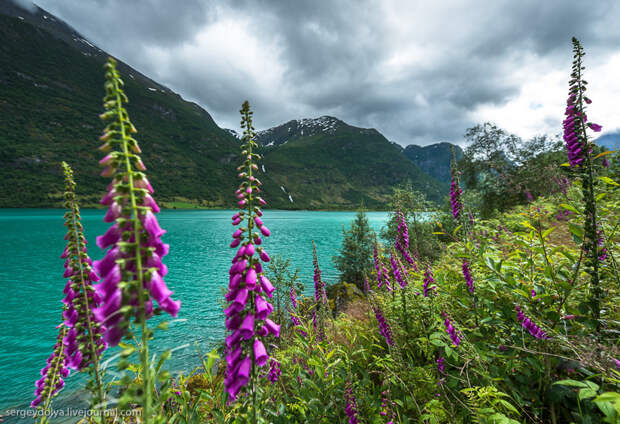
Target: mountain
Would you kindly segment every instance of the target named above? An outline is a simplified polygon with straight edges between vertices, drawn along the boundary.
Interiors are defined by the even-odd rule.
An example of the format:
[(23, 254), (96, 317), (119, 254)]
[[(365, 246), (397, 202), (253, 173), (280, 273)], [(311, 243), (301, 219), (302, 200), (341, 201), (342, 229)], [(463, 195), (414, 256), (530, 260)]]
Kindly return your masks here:
[(604, 135), (595, 140), (595, 141), (599, 146), (604, 147), (609, 150), (620, 150), (620, 132), (616, 132), (618, 133), (613, 133)]
[(445, 142), (441, 142), (434, 144), (425, 146), (411, 145), (406, 146), (403, 152), (405, 156), (420, 168), (425, 173), (443, 183), (449, 183), (451, 179), (450, 168), (451, 159), (452, 155), (450, 147), (454, 147), (456, 160), (459, 160), (463, 155), (463, 150), (457, 145)]
[(314, 119), (293, 120), (284, 124), (258, 133), (257, 140), (263, 147), (265, 175), (271, 175), (284, 194), (290, 195), (293, 202), (310, 208), (325, 206), (330, 207), (355, 207), (362, 203), (371, 208), (385, 207), (393, 186), (410, 180), (415, 188), (426, 193), (430, 199), (439, 200), (445, 192), (445, 187), (424, 173), (404, 156), (400, 148), (389, 141), (375, 129), (367, 129), (351, 126), (333, 117), (324, 116)]
[[(2, 1), (0, 7), (0, 97), (0, 207), (29, 207), (61, 205), (63, 180), (59, 165), (64, 159), (74, 168), (80, 194), (84, 204), (94, 204), (105, 190), (107, 179), (99, 176), (101, 153), (96, 150), (103, 125), (97, 116), (102, 112), (103, 82), (103, 64), (109, 55), (99, 49), (62, 21), (41, 9), (31, 13), (15, 6), (10, 2)], [(238, 141), (217, 126), (209, 114), (196, 104), (185, 101), (178, 95), (123, 63), (119, 63), (119, 69), (124, 78), (130, 116), (138, 130), (137, 138), (144, 152), (143, 159), (159, 200), (170, 202), (199, 201), (206, 206), (231, 206), (234, 201), (235, 170), (238, 160)]]
[[(31, 12), (3, 0), (0, 4), (0, 167), (0, 207), (45, 207), (62, 205), (63, 180), (59, 162), (65, 160), (74, 168), (78, 193), (84, 206), (96, 205), (109, 180), (99, 176), (98, 160), (103, 156), (97, 149), (103, 124), (97, 116), (102, 112), (103, 82), (103, 65), (109, 55), (58, 18), (39, 8)], [(369, 208), (384, 208), (393, 185), (411, 178), (415, 187), (426, 192), (430, 198), (438, 199), (446, 189), (429, 177), (403, 156), (401, 150), (375, 130), (352, 127), (335, 118), (323, 117), (318, 119), (293, 121), (259, 134), (259, 141), (263, 144), (264, 162), (260, 173), (265, 197), (272, 208), (357, 208), (362, 200)], [(130, 101), (127, 108), (138, 131), (137, 138), (143, 150), (143, 158), (160, 204), (171, 207), (231, 207), (235, 206), (236, 166), (240, 164), (238, 132), (219, 127), (205, 110), (120, 61), (118, 67), (125, 82), (125, 89)]]

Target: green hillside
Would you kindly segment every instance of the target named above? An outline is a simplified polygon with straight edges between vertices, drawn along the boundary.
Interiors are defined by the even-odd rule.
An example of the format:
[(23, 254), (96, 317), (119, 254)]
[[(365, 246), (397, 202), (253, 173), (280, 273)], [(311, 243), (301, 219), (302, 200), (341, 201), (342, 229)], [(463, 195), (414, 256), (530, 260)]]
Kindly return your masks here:
[(313, 208), (323, 205), (329, 207), (355, 207), (362, 202), (367, 206), (373, 208), (385, 207), (394, 185), (411, 180), (415, 188), (426, 193), (431, 199), (438, 200), (442, 194), (442, 186), (436, 181), (423, 173), (403, 155), (400, 148), (389, 141), (376, 130), (357, 128), (331, 117), (293, 121), (260, 133), (258, 139), (265, 149), (264, 165), (266, 172), (279, 185), (293, 198), (294, 203)]
[(450, 168), (451, 158), (451, 146), (454, 147), (456, 159), (459, 160), (463, 155), (463, 150), (457, 145), (445, 142), (425, 146), (409, 145), (403, 151), (404, 155), (414, 163), (424, 172), (438, 180), (445, 183), (449, 183), (451, 178)]
[[(82, 205), (94, 206), (105, 189), (106, 179), (100, 177), (98, 141), (103, 126), (98, 117), (102, 110), (103, 84), (103, 64), (108, 55), (88, 41), (68, 25), (41, 9), (31, 14), (8, 2), (0, 5), (0, 107), (0, 207), (40, 207), (61, 206), (62, 183), (60, 161), (67, 161), (74, 169)], [(401, 149), (388, 141), (377, 131), (352, 127), (334, 118), (328, 118), (335, 127), (320, 133), (303, 132), (303, 125), (290, 133), (297, 138), (286, 144), (289, 123), (264, 132), (260, 136), (280, 134), (281, 141), (265, 148), (264, 194), (270, 207), (299, 209), (356, 208), (363, 201), (367, 207), (383, 208), (393, 185), (410, 179), (417, 189), (427, 192), (430, 198), (439, 199), (442, 189), (437, 182), (424, 174), (402, 154)], [(144, 153), (143, 158), (160, 203), (169, 207), (233, 207), (235, 202), (236, 167), (239, 163), (239, 141), (230, 131), (220, 128), (206, 111), (119, 61), (129, 100), (128, 111), (139, 132), (137, 137)]]
[[(80, 194), (86, 197), (86, 203), (94, 202), (104, 189), (106, 180), (99, 177), (98, 159), (102, 156), (96, 149), (102, 125), (98, 118), (103, 94), (102, 67), (106, 54), (94, 48), (90, 55), (17, 18), (0, 15), (0, 38), (8, 41), (0, 43), (0, 176), (3, 182), (0, 186), (0, 207), (33, 207), (60, 204), (62, 181), (58, 164), (65, 159), (75, 170)], [(173, 200), (177, 197), (203, 200), (205, 205), (214, 206), (226, 205), (234, 186), (234, 166), (236, 161), (237, 141), (218, 127), (207, 113), (197, 105), (183, 101), (179, 96), (124, 67), (125, 76), (126, 90), (130, 100), (129, 112), (139, 131), (138, 138), (143, 147), (146, 166), (155, 165), (149, 174), (161, 200)]]

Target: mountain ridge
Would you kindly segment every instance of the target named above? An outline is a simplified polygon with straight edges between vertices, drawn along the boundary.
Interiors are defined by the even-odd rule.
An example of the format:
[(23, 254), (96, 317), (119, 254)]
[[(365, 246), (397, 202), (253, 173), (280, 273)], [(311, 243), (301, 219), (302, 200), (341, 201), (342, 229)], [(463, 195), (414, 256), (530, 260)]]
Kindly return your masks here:
[[(102, 65), (109, 55), (84, 38), (73, 28), (42, 9), (29, 12), (9, 3), (0, 3), (0, 36), (7, 41), (0, 46), (0, 127), (4, 129), (0, 136), (0, 207), (61, 206), (63, 186), (59, 165), (64, 159), (73, 166), (78, 184), (78, 192), (84, 206), (96, 205), (107, 184), (105, 178), (100, 177), (98, 139), (103, 126), (97, 117), (101, 111), (103, 92)], [(296, 140), (280, 136), (281, 143), (262, 142), (268, 133), (260, 132), (258, 137), (264, 156), (263, 191), (271, 207), (302, 209), (353, 209), (364, 203), (367, 207), (385, 209), (393, 185), (409, 180), (435, 200), (439, 200), (446, 190), (438, 182), (424, 174), (376, 130), (353, 127), (333, 116), (290, 121), (275, 128), (295, 123)], [(240, 161), (238, 131), (220, 128), (207, 111), (118, 60), (129, 100), (128, 111), (139, 132), (138, 139), (144, 152), (143, 159), (160, 202), (169, 207), (235, 207), (236, 167)]]

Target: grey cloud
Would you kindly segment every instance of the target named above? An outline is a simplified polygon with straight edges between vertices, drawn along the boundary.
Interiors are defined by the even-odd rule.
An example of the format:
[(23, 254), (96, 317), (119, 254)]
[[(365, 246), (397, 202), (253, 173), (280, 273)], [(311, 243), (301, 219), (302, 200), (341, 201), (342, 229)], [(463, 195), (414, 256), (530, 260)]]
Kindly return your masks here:
[[(274, 126), (291, 119), (331, 114), (354, 125), (375, 127), (389, 138), (403, 144), (413, 143), (426, 144), (440, 140), (459, 142), (468, 127), (475, 125), (470, 112), (480, 105), (500, 106), (519, 94), (522, 81), (511, 78), (512, 72), (530, 58), (542, 58), (552, 67), (569, 70), (571, 60), (570, 39), (574, 34), (583, 41), (592, 64), (620, 50), (620, 4), (611, 0), (594, 2), (568, 1), (509, 0), (489, 2), (426, 2), (413, 13), (405, 11), (415, 2), (394, 3), (391, 11), (405, 30), (399, 38), (387, 19), (386, 2), (379, 0), (356, 0), (330, 1), (234, 0), (230, 2), (145, 0), (40, 0), (41, 5), (67, 21), (101, 47), (206, 108), (222, 126), (237, 127), (239, 103), (247, 98), (253, 103), (258, 127)], [(146, 48), (155, 47), (172, 53), (193, 41), (197, 32), (225, 17), (249, 22), (254, 37), (265, 51), (278, 47), (277, 65), (284, 69), (280, 83), (262, 84), (251, 77), (248, 70), (252, 63), (239, 63), (231, 68), (223, 63), (168, 63)], [(388, 75), (384, 65), (395, 52), (407, 52), (416, 47), (428, 49), (432, 57), (423, 57), (396, 75)]]

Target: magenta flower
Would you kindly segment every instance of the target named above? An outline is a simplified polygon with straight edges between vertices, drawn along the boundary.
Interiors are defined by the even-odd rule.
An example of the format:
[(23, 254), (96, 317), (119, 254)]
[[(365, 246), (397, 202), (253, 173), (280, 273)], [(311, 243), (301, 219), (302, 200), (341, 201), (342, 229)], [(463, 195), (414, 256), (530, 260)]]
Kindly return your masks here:
[(407, 281), (405, 277), (404, 278), (403, 273), (401, 270), (402, 264), (399, 264), (399, 261), (395, 257), (393, 253), (392, 253), (390, 257), (390, 262), (392, 270), (392, 274), (393, 274), (396, 281), (400, 284), (401, 288), (403, 288), (407, 285)]
[(430, 292), (429, 288), (432, 283), (434, 282), (434, 278), (432, 270), (433, 269), (427, 268), (425, 272), (424, 271), (423, 289), (424, 297), (428, 297)]
[(321, 278), (321, 271), (318, 262), (318, 257), (315, 245), (313, 241), (313, 256), (314, 276), (313, 276), (315, 292), (315, 301), (317, 302), (321, 301), (321, 303), (325, 304), (327, 300), (325, 288), (325, 284)]
[(356, 400), (350, 382), (347, 381), (345, 391), (345, 403), (346, 401), (345, 414), (347, 415), (349, 424), (357, 424), (358, 422), (357, 417), (358, 409)]
[(99, 281), (99, 277), (92, 268), (92, 262), (87, 253), (86, 243), (80, 218), (80, 212), (74, 192), (75, 184), (72, 171), (68, 164), (62, 163), (65, 176), (66, 189), (64, 197), (67, 210), (65, 214), (65, 225), (67, 229), (66, 239), (67, 243), (61, 258), (65, 259), (65, 270), (64, 277), (69, 278), (63, 291), (65, 295), (63, 316), (64, 322), (68, 329), (64, 338), (66, 361), (67, 366), (73, 369), (82, 370), (92, 364), (96, 364), (100, 355), (107, 346), (103, 339), (104, 326), (97, 319), (94, 312), (101, 302), (101, 298), (93, 288), (93, 283)]
[(395, 248), (400, 252), (407, 263), (409, 263), (412, 268), (417, 272), (417, 266), (414, 260), (409, 253), (409, 240), (408, 229), (405, 218), (403, 213), (399, 211), (398, 216), (399, 223), (397, 228), (397, 232), (395, 242)]
[(379, 325), (380, 334), (384, 336), (388, 345), (393, 347), (394, 343), (392, 337), (392, 331), (390, 326), (383, 315), (381, 310), (377, 307), (372, 306), (372, 308), (376, 318)]
[(145, 168), (138, 154), (141, 150), (131, 134), (137, 133), (123, 106), (127, 101), (114, 60), (110, 59), (106, 66), (106, 96), (104, 100), (106, 111), (101, 115), (102, 119), (109, 122), (101, 139), (104, 143), (99, 149), (108, 152), (113, 149), (101, 162), (106, 167), (102, 175), (113, 177), (107, 192), (100, 203), (109, 207), (104, 220), (114, 223), (103, 236), (96, 237), (98, 246), (103, 249), (110, 247), (101, 261), (96, 261), (94, 267), (103, 280), (96, 287), (98, 296), (102, 298), (102, 303), (94, 312), (95, 318), (105, 325), (104, 340), (111, 345), (117, 345), (127, 333), (131, 317), (142, 326), (155, 313), (153, 301), (157, 302), (158, 308), (175, 317), (180, 309), (180, 302), (171, 299), (172, 292), (168, 289), (163, 279), (168, 270), (161, 260), (168, 252), (168, 246), (160, 240), (165, 231), (160, 227), (155, 214), (159, 209), (152, 196), (153, 188), (143, 172)]
[(473, 295), (474, 293), (474, 284), (473, 279), (471, 276), (468, 264), (466, 260), (463, 260), (462, 267), (462, 272), (467, 285), (471, 294)]
[(376, 270), (377, 276), (377, 283), (378, 287), (380, 287), (382, 283), (382, 279), (380, 263), (378, 256), (378, 251), (377, 246), (376, 244), (373, 248), (373, 253), (374, 265)]
[(35, 398), (30, 405), (33, 409), (40, 406), (47, 409), (51, 400), (64, 386), (64, 379), (70, 374), (70, 370), (66, 365), (65, 345), (63, 341), (67, 332), (67, 327), (61, 324), (56, 328), (60, 327), (59, 333), (57, 337), (57, 341), (53, 348), (53, 352), (47, 360), (47, 364), (40, 372), (41, 378), (35, 382)]
[(602, 126), (598, 124), (593, 123), (589, 123), (586, 125), (595, 132), (600, 132), (602, 130)]
[(453, 172), (450, 189), (450, 202), (453, 216), (455, 220), (458, 220), (461, 213), (463, 209), (463, 205), (461, 201), (461, 197), (462, 191), (459, 186), (458, 178), (455, 176), (455, 172)]
[(280, 326), (268, 318), (274, 308), (265, 298), (271, 298), (275, 289), (270, 281), (263, 273), (263, 268), (260, 261), (267, 262), (271, 259), (262, 246), (262, 240), (255, 229), (265, 236), (269, 236), (270, 232), (261, 220), (262, 212), (259, 206), (266, 203), (255, 194), (260, 192), (261, 182), (252, 175), (257, 168), (253, 161), (261, 157), (252, 151), (257, 148), (249, 105), (246, 101), (241, 109), (244, 132), (242, 149), (245, 161), (239, 168), (242, 181), (236, 193), (239, 205), (245, 208), (232, 216), (233, 225), (239, 225), (245, 220), (246, 226), (234, 230), (231, 248), (238, 248), (229, 271), (229, 282), (228, 291), (225, 297), (229, 305), (224, 311), (226, 318), (225, 325), (230, 334), (226, 339), (227, 353), (226, 358), (227, 368), (224, 382), (231, 401), (235, 399), (242, 388), (248, 384), (253, 368), (265, 366), (270, 358), (261, 339), (271, 335), (279, 338)]
[(440, 375), (441, 374), (445, 374), (445, 361), (443, 357), (441, 356), (440, 355), (436, 361), (437, 365), (437, 369)]
[(535, 337), (542, 340), (549, 339), (549, 336), (533, 322), (524, 314), (519, 305), (515, 305), (515, 309), (517, 312), (517, 318), (524, 328), (527, 329), (530, 334)]
[(444, 321), (443, 323), (446, 330), (452, 342), (455, 347), (458, 347), (461, 341), (455, 329), (452, 325), (450, 320), (446, 314), (442, 310), (442, 316), (444, 317)]
[(275, 384), (278, 380), (281, 375), (281, 371), (280, 364), (278, 361), (273, 358), (271, 358), (269, 362), (270, 366), (269, 371), (267, 377), (269, 381), (273, 384)]

